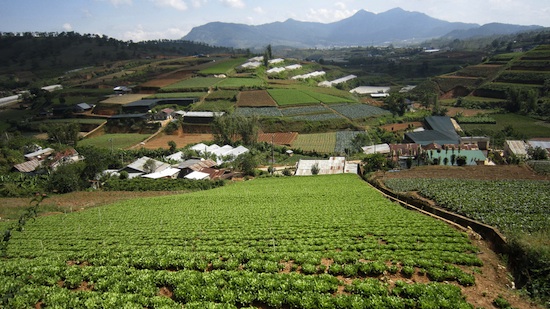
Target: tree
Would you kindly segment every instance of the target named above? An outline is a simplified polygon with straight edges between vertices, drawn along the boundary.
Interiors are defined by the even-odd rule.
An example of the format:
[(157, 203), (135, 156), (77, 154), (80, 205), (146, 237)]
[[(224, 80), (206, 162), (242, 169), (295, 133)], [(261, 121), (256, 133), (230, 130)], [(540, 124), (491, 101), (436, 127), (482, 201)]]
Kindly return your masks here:
[(547, 151), (543, 148), (539, 146), (538, 146), (534, 148), (529, 148), (528, 153), (532, 160), (546, 160), (548, 159), (548, 155)]
[(405, 97), (402, 94), (398, 93), (392, 93), (385, 99), (385, 103), (389, 111), (390, 111), (395, 115), (402, 116), (407, 110), (407, 105), (405, 101)]
[(363, 151), (362, 148), (363, 147), (370, 144), (369, 143), (370, 139), (366, 133), (360, 133), (356, 135), (355, 135), (351, 142), (352, 146), (352, 153), (358, 153)]
[(177, 146), (176, 142), (175, 142), (172, 140), (171, 139), (168, 143), (169, 149), (171, 153), (172, 153), (176, 152)]
[(467, 157), (466, 156), (462, 156), (460, 155), (456, 157), (456, 164), (459, 166), (465, 166), (467, 162), (465, 161), (467, 161)]
[(311, 167), (311, 171), (312, 175), (318, 175), (320, 171), (319, 165), (320, 164), (316, 163)]
[(51, 192), (66, 193), (80, 190), (81, 188), (85, 187), (81, 180), (81, 175), (84, 168), (84, 162), (76, 162), (78, 163), (62, 164), (57, 167), (55, 171), (51, 173), (48, 183), (48, 190)]
[(258, 159), (256, 155), (250, 151), (245, 153), (238, 156), (233, 162), (235, 169), (239, 170), (240, 171), (245, 175), (253, 176), (257, 175), (255, 170), (258, 165)]
[(57, 143), (71, 146), (76, 147), (78, 139), (78, 135), (80, 131), (80, 125), (74, 121), (69, 123), (50, 123), (47, 125), (42, 125), (41, 129), (47, 132), (49, 141), (50, 140)]
[(268, 46), (267, 44), (266, 51), (267, 55), (269, 59), (273, 59), (272, 48), (271, 44), (269, 44)]
[(259, 120), (257, 116), (247, 117), (236, 115), (223, 115), (225, 116), (216, 117), (212, 124), (212, 132), (216, 141), (225, 144), (233, 144), (235, 140), (241, 139), (243, 144), (250, 145), (256, 143), (259, 129)]
[(155, 160), (151, 159), (149, 159), (144, 163), (143, 168), (146, 173), (153, 173), (156, 169), (156, 165)]

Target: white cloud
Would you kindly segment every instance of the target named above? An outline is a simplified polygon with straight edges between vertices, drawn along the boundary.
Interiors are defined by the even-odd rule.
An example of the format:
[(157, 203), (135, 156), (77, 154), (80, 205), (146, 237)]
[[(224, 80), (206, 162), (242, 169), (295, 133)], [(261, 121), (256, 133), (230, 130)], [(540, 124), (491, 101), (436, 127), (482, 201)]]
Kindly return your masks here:
[(165, 39), (180, 39), (188, 33), (188, 30), (183, 30), (179, 28), (170, 28), (161, 30), (153, 31), (148, 31), (140, 24), (134, 29), (136, 30), (128, 31), (124, 32), (122, 39), (127, 41), (131, 40), (135, 42), (150, 40)]
[(188, 8), (186, 3), (182, 0), (150, 0), (153, 2), (158, 6), (163, 7), (168, 7), (173, 8), (177, 10), (184, 11)]
[(123, 5), (126, 4), (130, 5), (132, 4), (132, 0), (109, 0), (113, 6), (118, 7), (119, 5)]
[(69, 23), (64, 23), (62, 27), (64, 31), (72, 31), (73, 29), (71, 24)]
[(244, 2), (241, 0), (220, 0), (221, 3), (227, 6), (234, 8), (244, 8), (245, 6)]
[(337, 21), (347, 18), (351, 16), (357, 12), (357, 10), (347, 9), (343, 3), (335, 3), (336, 9), (318, 8), (320, 9), (309, 9), (305, 16), (308, 21), (312, 21), (326, 23)]
[(253, 9), (254, 12), (258, 14), (265, 14), (265, 12), (263, 8), (261, 7), (257, 7)]
[(192, 0), (191, 3), (193, 7), (197, 8), (201, 7), (209, 1), (206, 0)]

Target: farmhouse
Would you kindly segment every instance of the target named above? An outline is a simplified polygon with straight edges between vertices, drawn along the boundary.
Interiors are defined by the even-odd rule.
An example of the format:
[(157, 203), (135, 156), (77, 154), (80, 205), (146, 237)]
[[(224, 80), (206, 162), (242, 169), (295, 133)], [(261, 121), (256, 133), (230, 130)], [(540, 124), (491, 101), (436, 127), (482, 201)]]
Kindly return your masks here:
[(224, 112), (220, 112), (200, 111), (192, 111), (188, 112), (178, 112), (178, 115), (183, 115), (183, 122), (187, 123), (200, 124), (208, 124), (212, 122), (216, 118), (214, 117), (219, 117), (225, 114)]
[(382, 154), (389, 154), (390, 152), (390, 145), (386, 144), (377, 144), (375, 145), (366, 146), (362, 147), (362, 149), (365, 154), (373, 154), (377, 153)]
[(156, 120), (165, 120), (172, 119), (175, 115), (175, 113), (173, 109), (169, 108), (165, 108), (158, 112), (153, 115), (153, 119)]
[(76, 104), (73, 109), (74, 112), (77, 113), (81, 113), (89, 111), (93, 108), (93, 106), (89, 104), (83, 102), (83, 103)]
[(30, 161), (31, 160), (37, 159), (38, 160), (42, 160), (46, 158), (54, 152), (55, 150), (51, 148), (47, 148), (43, 149), (40, 149), (38, 150), (24, 155), (25, 159)]
[(216, 157), (216, 163), (219, 165), (225, 162), (230, 162), (240, 155), (245, 153), (249, 151), (245, 146), (239, 146), (235, 148), (229, 145), (225, 145), (221, 147), (215, 144), (208, 146), (202, 143), (200, 143), (191, 147), (190, 149), (194, 150), (201, 155), (205, 155), (208, 156), (212, 155)]
[(324, 71), (315, 71), (306, 74), (293, 76), (292, 79), (294, 80), (303, 79), (301, 80), (306, 79), (323, 76), (327, 73)]
[[(344, 157), (331, 157), (327, 160), (299, 160), (297, 163), (295, 175), (298, 176), (308, 176), (313, 175), (312, 170), (315, 165), (319, 170), (318, 174), (321, 175), (348, 173), (358, 173), (357, 167), (358, 168), (357, 164), (347, 163)], [(353, 164), (350, 166), (346, 165)]]
[(506, 140), (504, 146), (504, 153), (505, 157), (516, 156), (516, 157), (526, 159), (528, 155), (528, 146), (524, 141), (520, 140)]
[(156, 172), (160, 172), (166, 169), (170, 168), (170, 165), (166, 163), (149, 158), (150, 157), (143, 156), (120, 170), (120, 172), (125, 171), (129, 174), (134, 176), (138, 175), (140, 176), (146, 174), (154, 173)]
[(140, 100), (129, 103), (122, 106), (122, 112), (125, 114), (129, 114), (148, 113), (158, 104), (158, 100), (144, 99), (145, 100)]
[(318, 86), (325, 87), (331, 87), (334, 85), (343, 83), (356, 78), (358, 77), (355, 75), (349, 75), (332, 81), (324, 81), (319, 83)]
[(450, 118), (446, 116), (431, 116), (426, 118), (425, 119), (425, 125), (427, 129), (423, 131), (405, 133), (405, 142), (416, 143), (424, 146), (433, 143), (441, 145), (447, 144), (456, 145), (460, 143), (460, 136), (456, 133), (455, 128)]
[(171, 167), (170, 167), (163, 170), (156, 172), (148, 174), (147, 174), (140, 176), (144, 178), (155, 179), (162, 179), (160, 178), (167, 179), (176, 179), (180, 173), (180, 169)]
[(368, 86), (359, 86), (349, 91), (352, 93), (362, 94), (377, 95), (382, 95), (387, 96), (390, 90), (390, 87), (386, 87)]
[(535, 148), (539, 147), (546, 150), (546, 152), (550, 154), (550, 139), (532, 139), (527, 142), (529, 146), (530, 147), (534, 149)]

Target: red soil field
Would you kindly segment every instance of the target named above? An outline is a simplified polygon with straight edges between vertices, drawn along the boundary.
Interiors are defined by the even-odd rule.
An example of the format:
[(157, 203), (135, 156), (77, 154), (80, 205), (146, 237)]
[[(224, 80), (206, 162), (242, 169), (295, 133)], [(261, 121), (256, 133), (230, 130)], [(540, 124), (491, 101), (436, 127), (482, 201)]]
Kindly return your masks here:
[(275, 107), (278, 105), (269, 94), (266, 90), (254, 90), (252, 91), (245, 91), (239, 92), (237, 98), (237, 102), (236, 107)]
[(278, 132), (276, 133), (260, 133), (258, 136), (258, 142), (263, 142), (270, 143), (273, 141), (274, 144), (284, 146), (288, 146), (292, 145), (292, 144), (298, 135), (298, 133), (296, 132)]

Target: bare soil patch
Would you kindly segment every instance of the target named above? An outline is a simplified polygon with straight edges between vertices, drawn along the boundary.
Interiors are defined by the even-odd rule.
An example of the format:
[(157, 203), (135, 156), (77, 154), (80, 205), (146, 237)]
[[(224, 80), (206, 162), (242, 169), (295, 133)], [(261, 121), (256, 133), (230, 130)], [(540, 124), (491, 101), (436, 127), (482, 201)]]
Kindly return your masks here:
[(155, 80), (151, 80), (140, 85), (140, 87), (151, 88), (161, 88), (177, 82), (181, 80), (179, 79), (153, 79)]
[(236, 107), (275, 107), (278, 105), (269, 94), (266, 90), (254, 90), (252, 91), (241, 91), (237, 96), (237, 102)]
[(260, 133), (258, 136), (258, 142), (264, 142), (269, 143), (273, 142), (274, 144), (284, 146), (288, 146), (292, 145), (292, 144), (298, 135), (298, 133), (296, 132), (277, 132), (275, 133)]
[(411, 128), (418, 128), (423, 126), (424, 125), (420, 122), (409, 122), (405, 123), (400, 123), (390, 124), (382, 126), (380, 127), (383, 129), (390, 132), (396, 132), (405, 130)]
[(178, 131), (173, 134), (169, 135), (161, 133), (145, 143), (142, 147), (148, 149), (169, 149), (168, 142), (173, 141), (176, 143), (176, 148), (183, 148), (190, 144), (196, 144), (201, 142), (213, 140), (213, 134), (195, 133), (184, 133), (181, 127)]
[[(83, 191), (79, 192), (74, 192), (61, 195), (52, 195), (48, 197), (42, 202), (41, 206), (54, 206), (60, 211), (54, 212), (47, 212), (40, 215), (52, 215), (60, 213), (79, 211), (88, 208), (107, 205), (118, 201), (136, 198), (170, 195), (183, 193), (178, 191), (153, 191), (139, 192), (119, 191), (115, 192), (97, 191), (92, 192)], [(28, 208), (31, 198), (0, 198), (0, 217), (5, 219), (5, 213), (10, 212), (14, 208)]]
[(486, 114), (490, 112), (489, 110), (477, 109), (469, 109), (457, 107), (447, 107), (446, 105), (447, 111), (447, 116), (453, 117), (460, 113), (464, 116), (475, 116), (479, 114)]

